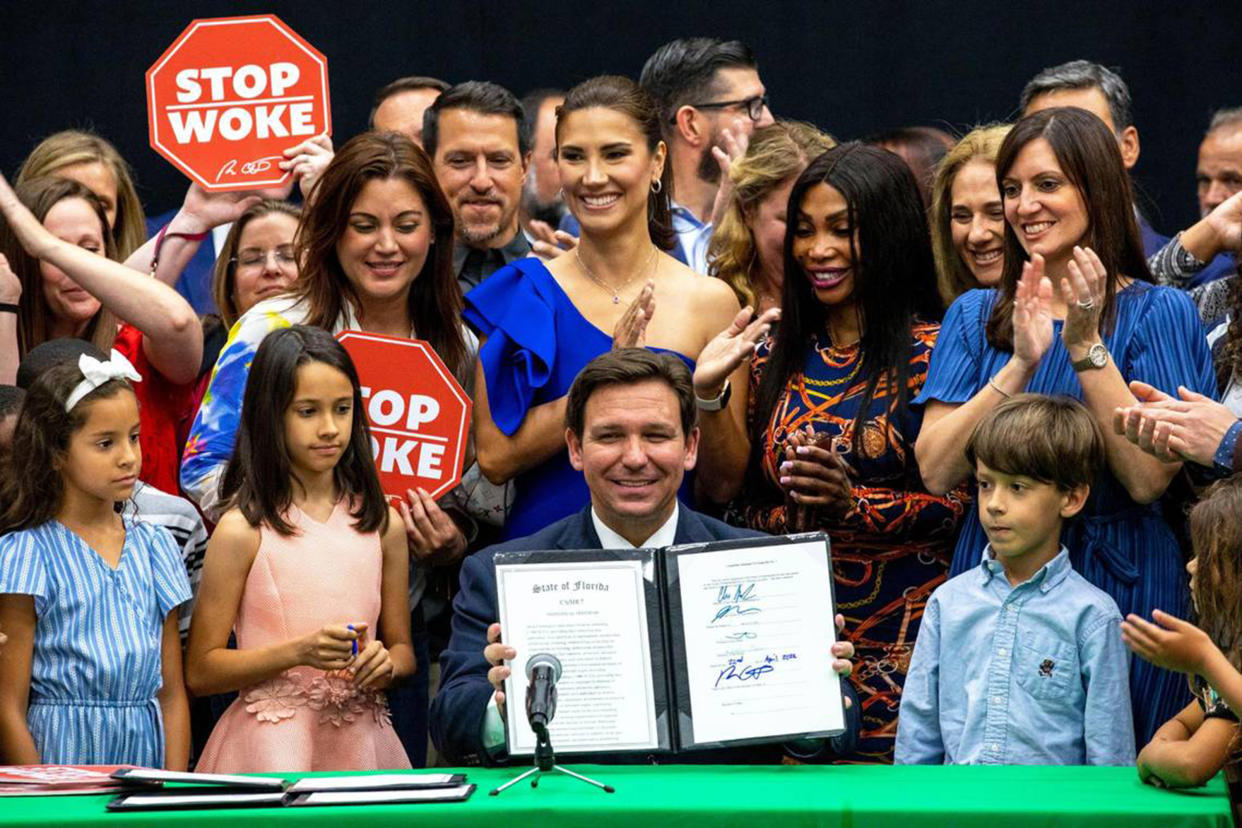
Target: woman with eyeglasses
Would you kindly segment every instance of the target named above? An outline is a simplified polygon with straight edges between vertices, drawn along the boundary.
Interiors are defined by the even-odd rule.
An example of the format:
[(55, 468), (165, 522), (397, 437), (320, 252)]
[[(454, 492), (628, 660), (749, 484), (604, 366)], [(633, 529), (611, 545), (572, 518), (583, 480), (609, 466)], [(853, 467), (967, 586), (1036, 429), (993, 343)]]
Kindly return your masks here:
[(190, 404), (184, 410), (178, 422), (178, 452), (184, 449), (190, 426), (206, 392), (213, 368), (233, 326), (251, 307), (266, 299), (277, 296), (290, 290), (299, 275), (293, 241), (301, 213), (301, 207), (282, 200), (264, 199), (244, 210), (233, 223), (220, 250), (212, 271), (211, 294), (218, 313), (203, 318), (203, 357)]

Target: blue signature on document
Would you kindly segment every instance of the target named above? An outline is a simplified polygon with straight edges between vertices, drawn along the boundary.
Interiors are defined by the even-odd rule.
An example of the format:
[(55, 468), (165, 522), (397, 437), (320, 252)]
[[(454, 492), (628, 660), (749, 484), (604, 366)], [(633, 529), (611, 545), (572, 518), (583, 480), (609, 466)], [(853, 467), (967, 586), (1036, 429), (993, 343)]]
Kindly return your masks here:
[(719, 674), (714, 686), (719, 687), (722, 682), (733, 680), (740, 682), (756, 681), (775, 669), (775, 659), (771, 656), (767, 656), (762, 664), (747, 666), (743, 663), (741, 658), (730, 658), (727, 666)]
[(751, 583), (745, 586), (740, 583), (730, 586), (720, 586), (715, 602), (718, 608), (714, 617), (710, 623), (714, 623), (731, 615), (746, 615), (763, 612), (759, 607), (744, 607), (745, 603), (758, 601), (760, 597), (755, 594), (755, 584)]

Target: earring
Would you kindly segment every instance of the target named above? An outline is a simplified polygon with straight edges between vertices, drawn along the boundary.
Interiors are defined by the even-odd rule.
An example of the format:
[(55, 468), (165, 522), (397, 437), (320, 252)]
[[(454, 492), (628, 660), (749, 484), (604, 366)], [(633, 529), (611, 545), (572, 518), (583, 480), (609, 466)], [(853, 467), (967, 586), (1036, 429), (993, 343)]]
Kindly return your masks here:
[(662, 190), (662, 181), (659, 179), (654, 179), (651, 184), (651, 192), (654, 194), (659, 194)]

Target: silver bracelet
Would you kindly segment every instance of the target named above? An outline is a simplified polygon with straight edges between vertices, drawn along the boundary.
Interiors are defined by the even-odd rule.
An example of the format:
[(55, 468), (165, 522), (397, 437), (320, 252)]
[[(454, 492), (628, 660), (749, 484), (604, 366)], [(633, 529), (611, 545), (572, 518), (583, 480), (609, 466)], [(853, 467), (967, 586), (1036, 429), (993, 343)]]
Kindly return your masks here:
[(988, 386), (990, 387), (1004, 398), (1009, 399), (1013, 395), (1006, 391), (996, 384), (993, 377), (988, 379)]

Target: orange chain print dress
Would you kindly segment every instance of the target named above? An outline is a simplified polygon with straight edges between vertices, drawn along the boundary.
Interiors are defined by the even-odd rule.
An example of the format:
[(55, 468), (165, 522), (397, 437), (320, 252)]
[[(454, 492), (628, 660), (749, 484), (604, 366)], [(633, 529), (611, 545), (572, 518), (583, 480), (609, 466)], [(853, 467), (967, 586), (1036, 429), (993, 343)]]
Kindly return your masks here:
[[(771, 533), (786, 533), (786, 497), (778, 484), (786, 437), (809, 426), (858, 473), (852, 476), (852, 505), (844, 516), (819, 519), (817, 527), (830, 534), (837, 608), (846, 620), (845, 635), (856, 647), (855, 668), (850, 678), (861, 704), (862, 728), (856, 753), (838, 760), (853, 763), (891, 763), (902, 688), (925, 605), (933, 589), (946, 580), (957, 528), (971, 502), (965, 486), (939, 497), (924, 491), (912, 450), (921, 422), (921, 410), (896, 411), (895, 389), (883, 379), (879, 383), (862, 426), (861, 452), (854, 451), (854, 424), (866, 387), (859, 345), (835, 347), (823, 332), (808, 347), (804, 370), (790, 378), (754, 448), (746, 488), (728, 512), (729, 521)], [(939, 325), (917, 322), (912, 328), (907, 400), (913, 399), (923, 385)], [(753, 406), (769, 354), (770, 341), (759, 348), (751, 368), (752, 434), (756, 434)]]

